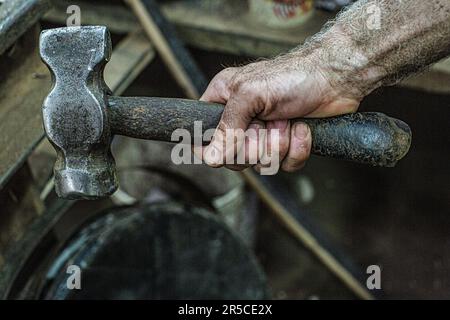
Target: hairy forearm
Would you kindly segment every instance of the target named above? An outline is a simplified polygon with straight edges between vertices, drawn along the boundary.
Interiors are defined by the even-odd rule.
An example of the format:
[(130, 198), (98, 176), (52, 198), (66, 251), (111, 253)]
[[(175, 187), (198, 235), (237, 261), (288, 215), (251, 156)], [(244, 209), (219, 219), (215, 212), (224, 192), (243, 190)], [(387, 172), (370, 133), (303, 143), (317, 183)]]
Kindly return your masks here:
[(445, 57), (450, 55), (450, 0), (360, 0), (338, 15), (336, 19), (328, 23), (321, 32), (309, 40), (306, 44), (299, 48), (297, 52), (318, 52), (319, 61), (326, 70), (332, 75), (330, 80), (335, 86), (339, 86), (357, 95), (364, 96), (380, 86), (393, 84), (411, 74), (419, 72), (431, 64)]

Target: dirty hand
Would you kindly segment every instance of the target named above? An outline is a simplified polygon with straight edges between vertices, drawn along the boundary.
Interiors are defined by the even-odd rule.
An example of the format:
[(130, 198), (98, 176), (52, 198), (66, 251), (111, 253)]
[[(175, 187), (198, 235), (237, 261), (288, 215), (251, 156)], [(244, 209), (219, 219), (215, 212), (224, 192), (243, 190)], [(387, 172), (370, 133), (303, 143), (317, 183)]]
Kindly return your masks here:
[[(273, 154), (284, 171), (293, 171), (302, 167), (309, 155), (311, 144), (311, 133), (306, 125), (289, 121), (298, 117), (327, 117), (356, 111), (362, 98), (378, 87), (393, 84), (450, 54), (450, 0), (418, 1), (389, 1), (359, 0), (342, 12), (302, 46), (287, 54), (272, 60), (253, 63), (243, 67), (226, 69), (214, 77), (201, 100), (226, 104), (220, 123), (209, 146), (205, 148), (195, 147), (194, 152), (213, 167), (225, 166), (232, 169), (241, 170), (250, 165), (256, 165), (256, 169), (261, 171), (271, 164)], [(261, 129), (262, 134), (249, 135), (228, 142), (228, 129), (238, 129), (250, 131)], [(279, 139), (272, 139), (271, 131), (276, 133), (278, 128)], [(252, 145), (256, 145), (257, 152), (248, 152)], [(383, 12), (381, 23), (377, 19), (377, 13)]]
[[(252, 63), (242, 67), (227, 68), (215, 76), (204, 93), (200, 100), (225, 104), (223, 115), (210, 144), (206, 147), (194, 147), (194, 153), (212, 167), (225, 167), (235, 170), (241, 170), (254, 164), (256, 171), (273, 166), (289, 172), (302, 168), (309, 156), (311, 145), (311, 132), (306, 124), (289, 120), (300, 117), (327, 117), (356, 111), (362, 98), (357, 91), (336, 84), (342, 82), (331, 69), (323, 64), (321, 56), (317, 51), (304, 53), (300, 50), (269, 60)], [(228, 129), (239, 129), (256, 132), (256, 134), (249, 134), (243, 139), (229, 138), (233, 131)], [(274, 129), (278, 129), (278, 140), (273, 138)], [(257, 152), (250, 152), (251, 146), (256, 146)], [(238, 161), (240, 152), (245, 152), (240, 159), (246, 161)], [(274, 158), (279, 164), (272, 164)], [(276, 151), (278, 157), (272, 157)]]

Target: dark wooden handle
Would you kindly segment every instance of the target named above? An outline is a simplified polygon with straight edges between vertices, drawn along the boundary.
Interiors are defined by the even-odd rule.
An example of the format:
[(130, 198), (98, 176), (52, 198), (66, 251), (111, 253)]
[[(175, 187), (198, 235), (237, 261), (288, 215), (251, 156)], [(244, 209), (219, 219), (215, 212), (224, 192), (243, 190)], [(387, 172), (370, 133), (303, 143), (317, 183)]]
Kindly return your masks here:
[[(408, 125), (402, 121), (385, 115), (381, 113), (369, 112), (365, 113), (357, 113), (328, 118), (305, 118), (291, 120), (305, 122), (311, 129), (313, 142), (312, 147), (313, 154), (377, 166), (390, 167), (394, 166), (396, 162), (405, 156), (409, 149), (411, 142), (411, 131)], [(128, 136), (136, 138), (166, 141), (171, 141), (173, 131), (177, 129), (187, 129), (192, 136), (202, 134), (202, 132), (194, 132), (194, 121), (202, 121), (202, 131), (216, 127), (220, 119), (224, 106), (220, 104), (209, 103), (193, 100), (166, 98), (132, 97), (114, 97), (110, 96), (108, 104), (109, 104), (108, 114), (112, 132), (116, 134)]]
[(309, 125), (312, 135), (312, 153), (318, 155), (351, 161), (375, 166), (392, 167), (401, 159), (406, 155), (410, 147), (412, 135), (409, 127), (405, 122), (388, 116), (382, 113), (370, 112), (357, 113), (328, 118), (300, 119)]

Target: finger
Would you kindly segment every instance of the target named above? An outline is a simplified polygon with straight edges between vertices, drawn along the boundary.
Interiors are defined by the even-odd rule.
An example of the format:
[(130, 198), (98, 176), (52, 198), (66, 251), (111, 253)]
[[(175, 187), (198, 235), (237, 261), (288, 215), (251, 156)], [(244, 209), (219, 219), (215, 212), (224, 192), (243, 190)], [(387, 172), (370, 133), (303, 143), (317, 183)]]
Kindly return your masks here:
[(231, 80), (237, 72), (238, 68), (227, 68), (218, 73), (210, 82), (207, 88), (199, 100), (204, 101), (219, 103), (225, 104), (228, 100), (230, 95), (230, 84)]
[(263, 144), (265, 140), (264, 136), (266, 131), (262, 130), (266, 128), (264, 122), (257, 120), (253, 120), (250, 124), (245, 132), (245, 141), (244, 143), (238, 152), (235, 159), (235, 164), (229, 165), (225, 165), (226, 168), (236, 171), (241, 171), (258, 163), (258, 161), (262, 155), (264, 147)]
[(259, 137), (265, 134), (265, 123), (259, 120), (254, 119), (249, 125), (245, 133), (245, 140), (243, 146), (239, 150), (236, 157), (236, 164), (241, 165), (253, 165), (257, 164), (262, 155), (264, 148), (265, 147), (261, 144), (265, 141)]
[(236, 156), (237, 152), (242, 146), (245, 140), (245, 135), (244, 131), (254, 116), (255, 105), (258, 99), (253, 99), (250, 94), (245, 94), (245, 91), (238, 90), (237, 92), (233, 92), (228, 100), (223, 112), (218, 126), (214, 134), (212, 141), (205, 151), (205, 161), (209, 166), (218, 167), (225, 163), (232, 164)]
[(212, 167), (218, 168), (223, 166), (225, 162), (223, 154), (224, 154), (224, 148), (226, 140), (224, 136), (225, 129), (218, 129), (221, 125), (219, 122), (219, 127), (215, 131), (214, 135), (210, 143), (207, 147), (203, 148), (203, 159), (206, 164)]
[(283, 161), (281, 166), (282, 170), (288, 172), (292, 172), (301, 169), (304, 165), (310, 154), (311, 147), (312, 141), (310, 128), (304, 123), (298, 122), (292, 125), (290, 143), (289, 150), (286, 157)]
[(267, 130), (261, 130), (259, 135), (258, 136), (258, 151), (259, 151), (257, 164), (253, 167), (256, 172), (261, 173), (261, 169), (266, 166), (262, 164), (261, 164), (260, 160), (264, 158), (265, 153), (267, 153), (266, 149), (267, 147), (267, 139), (268, 133), (267, 135)]
[[(236, 72), (236, 68), (227, 68), (218, 73), (211, 81), (203, 94), (199, 100), (204, 101), (219, 103), (225, 104), (229, 97), (230, 88), (229, 82)], [(205, 146), (193, 146), (192, 150), (195, 157), (200, 160), (203, 161), (206, 148)]]
[(266, 144), (265, 150), (256, 168), (259, 173), (266, 175), (271, 175), (276, 174), (279, 170), (281, 161), (283, 160), (288, 152), (289, 148), (290, 138), (290, 122), (286, 120), (267, 121), (267, 135)]
[[(263, 164), (271, 165), (271, 159), (273, 159), (281, 162), (287, 154), (289, 149), (290, 137), (290, 124), (289, 120), (278, 120), (267, 122), (267, 147), (263, 157), (260, 161)], [(268, 157), (269, 159), (263, 158)]]

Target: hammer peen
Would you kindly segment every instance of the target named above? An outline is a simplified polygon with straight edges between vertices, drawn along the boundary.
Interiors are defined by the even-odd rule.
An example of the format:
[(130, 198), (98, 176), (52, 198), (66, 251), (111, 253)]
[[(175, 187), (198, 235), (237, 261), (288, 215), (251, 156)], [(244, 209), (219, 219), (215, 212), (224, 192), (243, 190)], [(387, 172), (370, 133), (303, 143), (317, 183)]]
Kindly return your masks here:
[[(61, 197), (71, 199), (96, 199), (111, 195), (118, 187), (114, 160), (110, 148), (111, 139), (115, 134), (144, 139), (171, 141), (172, 132), (179, 128), (189, 130), (193, 137), (194, 129), (194, 121), (201, 121), (203, 130), (214, 128), (218, 125), (224, 106), (219, 104), (183, 99), (144, 97), (113, 97), (103, 78), (103, 70), (111, 54), (111, 40), (107, 28), (102, 26), (82, 26), (51, 29), (42, 31), (40, 38), (40, 55), (51, 71), (53, 86), (51, 91), (43, 102), (43, 119), (46, 135), (57, 151), (57, 158), (54, 168), (56, 193)], [(411, 131), (406, 123), (378, 112), (350, 114), (336, 117), (317, 119), (309, 118), (292, 120), (305, 122), (310, 126), (313, 140), (311, 152), (315, 154), (377, 166), (392, 167), (408, 152), (411, 141)]]

